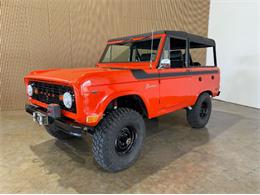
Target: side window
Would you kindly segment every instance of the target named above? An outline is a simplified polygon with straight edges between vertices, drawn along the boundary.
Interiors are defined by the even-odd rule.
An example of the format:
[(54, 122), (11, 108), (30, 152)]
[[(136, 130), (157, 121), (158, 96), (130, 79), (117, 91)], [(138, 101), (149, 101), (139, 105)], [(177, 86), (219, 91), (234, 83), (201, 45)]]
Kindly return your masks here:
[(171, 38), (170, 39), (170, 49), (169, 53), (171, 65), (171, 68), (185, 68), (185, 55), (186, 45), (186, 41), (185, 39)]
[[(166, 41), (161, 58), (161, 62), (159, 68), (185, 68), (185, 54), (187, 42), (185, 39), (181, 39), (169, 37), (167, 37)], [(164, 64), (162, 63), (166, 63), (166, 65)]]
[[(138, 41), (134, 43), (133, 43), (132, 47), (133, 51), (133, 56), (132, 54), (133, 61), (148, 61), (152, 60), (153, 61), (155, 60), (157, 55), (158, 49), (160, 43), (160, 39), (153, 39), (153, 43), (152, 40)], [(151, 45), (153, 45), (153, 48), (151, 48)]]
[(202, 45), (191, 41), (190, 44), (190, 56), (191, 54), (190, 62), (190, 66), (193, 67), (201, 67), (210, 66), (214, 66), (214, 56), (213, 47), (207, 47), (206, 45)]

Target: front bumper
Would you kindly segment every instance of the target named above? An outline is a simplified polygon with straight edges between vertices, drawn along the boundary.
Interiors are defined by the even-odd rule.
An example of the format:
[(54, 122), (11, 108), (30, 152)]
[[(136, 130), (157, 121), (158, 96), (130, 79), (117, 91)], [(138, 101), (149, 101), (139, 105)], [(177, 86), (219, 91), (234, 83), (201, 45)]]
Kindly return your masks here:
[(55, 125), (55, 127), (64, 132), (75, 136), (81, 136), (82, 134), (86, 134), (87, 132), (92, 133), (93, 131), (93, 129), (72, 121), (66, 117), (54, 118), (48, 115), (47, 110), (44, 108), (39, 107), (34, 105), (26, 104), (25, 107), (26, 112), (32, 115), (36, 112), (39, 112), (48, 117), (48, 124)]

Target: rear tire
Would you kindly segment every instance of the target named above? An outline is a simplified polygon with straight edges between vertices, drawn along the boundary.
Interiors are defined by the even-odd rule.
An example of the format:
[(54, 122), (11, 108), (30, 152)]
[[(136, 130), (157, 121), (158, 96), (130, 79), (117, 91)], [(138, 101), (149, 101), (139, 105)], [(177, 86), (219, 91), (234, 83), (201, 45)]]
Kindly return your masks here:
[(96, 128), (93, 137), (93, 143), (92, 147), (95, 160), (101, 167), (108, 171), (115, 172), (120, 171), (129, 167), (137, 160), (140, 154), (143, 145), (143, 141), (145, 136), (145, 124), (143, 119), (141, 115), (137, 112), (131, 109), (127, 108), (118, 108), (105, 116), (104, 118)]
[(203, 128), (207, 124), (210, 117), (211, 113), (212, 106), (211, 99), (210, 95), (208, 93), (204, 93), (199, 96), (197, 101), (195, 105), (193, 106), (191, 110), (187, 110), (187, 120), (191, 127), (194, 128)]
[(72, 135), (66, 133), (61, 130), (60, 130), (55, 126), (57, 125), (52, 124), (50, 125), (45, 126), (46, 131), (52, 136), (60, 140), (70, 139), (71, 138), (76, 137)]

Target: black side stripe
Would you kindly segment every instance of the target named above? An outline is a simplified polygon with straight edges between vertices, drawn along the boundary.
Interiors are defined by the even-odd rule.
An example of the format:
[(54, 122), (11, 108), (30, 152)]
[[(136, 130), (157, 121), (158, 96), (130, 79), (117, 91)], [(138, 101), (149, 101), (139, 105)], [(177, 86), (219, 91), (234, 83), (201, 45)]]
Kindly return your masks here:
[(145, 70), (140, 70), (132, 69), (131, 71), (133, 75), (136, 79), (146, 79), (157, 78), (174, 77), (183, 76), (198, 75), (213, 74), (217, 74), (218, 72), (218, 70), (214, 70), (200, 71), (180, 72), (176, 72), (158, 73), (151, 73), (149, 74), (144, 71)]

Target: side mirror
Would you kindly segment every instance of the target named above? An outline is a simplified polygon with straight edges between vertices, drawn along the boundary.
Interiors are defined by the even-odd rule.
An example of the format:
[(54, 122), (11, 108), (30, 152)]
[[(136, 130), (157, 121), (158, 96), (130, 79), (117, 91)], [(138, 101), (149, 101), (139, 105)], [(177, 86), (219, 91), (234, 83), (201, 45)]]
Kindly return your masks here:
[(170, 59), (166, 58), (167, 59), (162, 59), (158, 68), (159, 69), (161, 69), (170, 68), (171, 64), (171, 63)]

